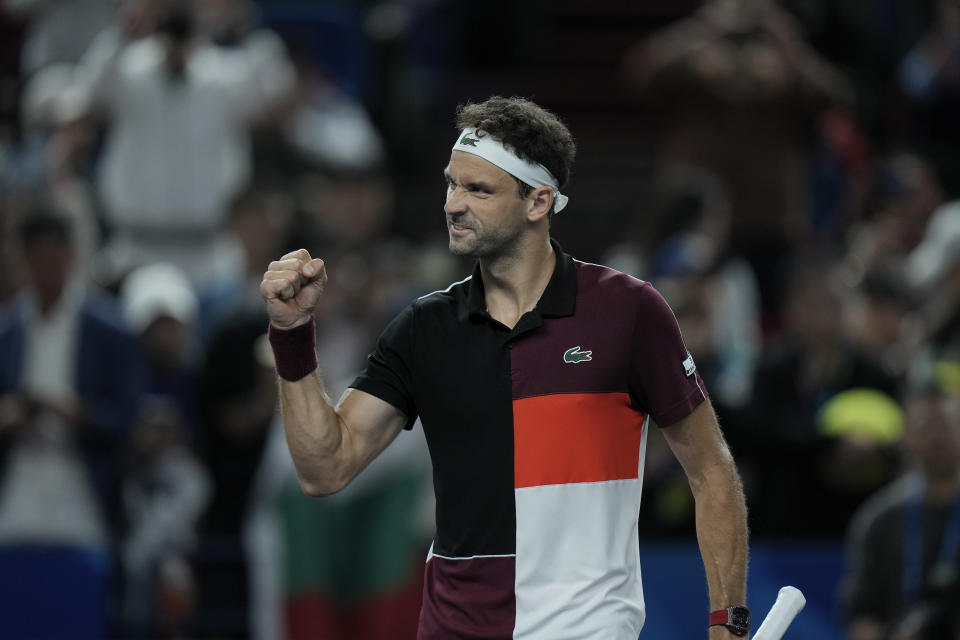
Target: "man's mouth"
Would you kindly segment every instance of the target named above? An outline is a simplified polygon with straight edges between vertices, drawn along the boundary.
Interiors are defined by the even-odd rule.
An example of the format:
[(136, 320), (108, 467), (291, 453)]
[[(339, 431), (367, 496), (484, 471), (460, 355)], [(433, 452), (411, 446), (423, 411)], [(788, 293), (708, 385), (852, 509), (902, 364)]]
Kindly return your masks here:
[(471, 230), (471, 228), (465, 225), (451, 221), (448, 221), (448, 227), (452, 233), (457, 235), (461, 235)]

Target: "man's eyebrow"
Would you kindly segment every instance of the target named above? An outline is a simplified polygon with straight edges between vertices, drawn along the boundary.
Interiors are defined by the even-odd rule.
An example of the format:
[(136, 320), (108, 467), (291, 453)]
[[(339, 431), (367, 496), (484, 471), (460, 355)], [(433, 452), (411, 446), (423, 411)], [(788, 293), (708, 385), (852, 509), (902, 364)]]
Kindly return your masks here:
[[(492, 192), (496, 189), (492, 184), (482, 181), (473, 180), (473, 181), (462, 183), (462, 186), (470, 190), (478, 190)], [(450, 182), (454, 182), (452, 176), (449, 170), (445, 168), (442, 173), (445, 180)]]
[(467, 189), (474, 190), (479, 190), (491, 192), (494, 191), (494, 186), (488, 183), (481, 181), (472, 181), (464, 184)]

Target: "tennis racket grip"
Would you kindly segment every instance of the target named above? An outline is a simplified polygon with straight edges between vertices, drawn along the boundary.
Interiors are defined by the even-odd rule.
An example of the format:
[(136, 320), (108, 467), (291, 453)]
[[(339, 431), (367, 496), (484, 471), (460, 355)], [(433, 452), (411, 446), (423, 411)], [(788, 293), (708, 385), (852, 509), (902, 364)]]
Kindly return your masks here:
[(761, 625), (753, 636), (753, 640), (780, 640), (795, 617), (805, 607), (806, 599), (800, 590), (792, 586), (785, 586), (780, 589), (776, 600)]

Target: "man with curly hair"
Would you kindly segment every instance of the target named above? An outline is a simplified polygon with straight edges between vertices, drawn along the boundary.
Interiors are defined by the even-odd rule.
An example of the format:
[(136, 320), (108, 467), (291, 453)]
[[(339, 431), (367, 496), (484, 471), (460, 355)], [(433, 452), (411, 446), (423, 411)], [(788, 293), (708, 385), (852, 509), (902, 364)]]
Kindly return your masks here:
[(568, 181), (576, 147), (569, 131), (556, 116), (525, 99), (496, 97), (458, 109), (459, 130), (444, 175), (447, 185), (445, 211), (451, 252), (478, 259), (474, 275), (413, 302), (385, 328), (365, 370), (335, 406), (327, 398), (316, 365), (313, 313), (326, 281), (324, 262), (301, 248), (270, 264), (261, 286), (269, 314), (287, 438), (304, 492), (321, 497), (341, 490), (403, 430), (420, 418), (430, 448), (437, 502), (435, 538), (427, 560), (419, 632), (421, 640), (452, 639), (636, 640), (646, 617), (639, 573), (637, 526), (644, 456), (649, 429), (655, 421), (688, 475), (696, 501), (697, 531), (710, 591), (710, 639), (744, 636), (750, 627), (745, 602), (747, 539), (745, 506), (739, 478), (693, 360), (684, 345), (673, 313), (651, 285), (613, 270), (573, 259), (549, 236), (550, 218), (568, 204), (561, 190)]

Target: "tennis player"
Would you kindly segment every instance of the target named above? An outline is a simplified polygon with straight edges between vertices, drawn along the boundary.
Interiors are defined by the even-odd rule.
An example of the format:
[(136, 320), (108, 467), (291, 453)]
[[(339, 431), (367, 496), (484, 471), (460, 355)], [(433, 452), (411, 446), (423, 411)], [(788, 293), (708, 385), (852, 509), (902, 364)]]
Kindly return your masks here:
[(646, 618), (638, 556), (638, 518), (646, 441), (655, 421), (686, 472), (696, 501), (696, 526), (713, 610), (703, 627), (711, 640), (746, 636), (750, 624), (745, 602), (747, 535), (744, 497), (738, 475), (691, 355), (687, 352), (672, 311), (650, 284), (611, 269), (571, 259), (549, 235), (551, 217), (569, 204), (561, 191), (568, 179), (576, 147), (569, 131), (554, 115), (525, 99), (496, 97), (458, 109), (458, 132), (443, 174), (447, 186), (445, 212), (451, 252), (478, 259), (472, 276), (414, 301), (386, 327), (363, 372), (335, 406), (326, 396), (316, 357), (314, 317), (327, 277), (323, 261), (300, 249), (270, 264), (260, 288), (270, 317), (270, 337), (276, 358), (286, 435), (304, 492), (317, 497), (339, 491), (419, 416), (431, 451), (436, 499), (436, 536), (427, 559), (419, 639), (636, 640)]

